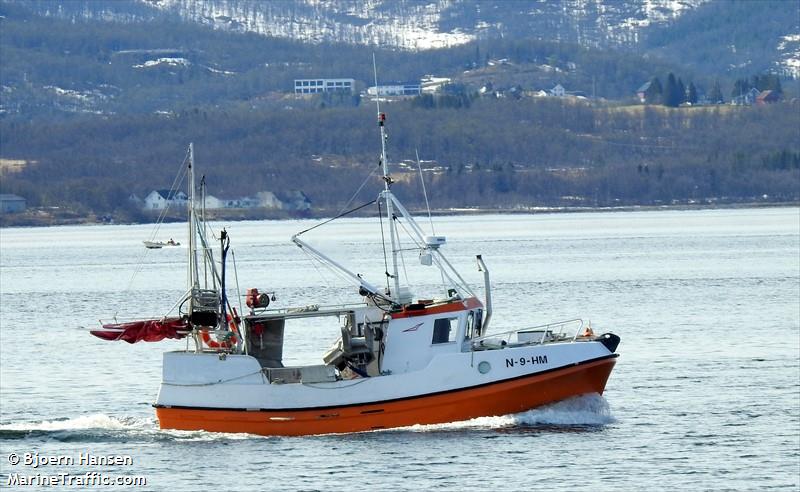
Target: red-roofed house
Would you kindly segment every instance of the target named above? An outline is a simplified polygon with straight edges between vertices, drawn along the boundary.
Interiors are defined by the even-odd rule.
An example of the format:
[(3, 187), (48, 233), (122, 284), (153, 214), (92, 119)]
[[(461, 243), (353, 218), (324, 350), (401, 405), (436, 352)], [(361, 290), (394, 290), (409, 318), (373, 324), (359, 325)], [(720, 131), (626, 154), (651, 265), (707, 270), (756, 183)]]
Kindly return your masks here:
[(780, 95), (772, 90), (765, 90), (760, 93), (756, 98), (756, 104), (760, 105), (764, 105), (774, 103), (780, 101)]

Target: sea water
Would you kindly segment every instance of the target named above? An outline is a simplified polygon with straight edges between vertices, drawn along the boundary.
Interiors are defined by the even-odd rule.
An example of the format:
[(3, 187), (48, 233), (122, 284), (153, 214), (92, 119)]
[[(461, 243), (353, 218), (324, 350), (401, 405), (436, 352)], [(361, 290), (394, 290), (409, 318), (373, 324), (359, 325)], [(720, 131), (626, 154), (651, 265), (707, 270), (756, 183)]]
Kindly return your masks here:
[[(482, 254), (491, 273), (494, 303), (490, 333), (579, 317), (591, 322), (595, 332), (614, 332), (621, 337), (618, 362), (603, 396), (587, 395), (519, 414), (486, 417), (464, 422), (353, 434), (286, 438), (158, 430), (152, 406), (159, 385), (162, 351), (185, 348), (185, 341), (131, 344), (98, 340), (86, 331), (105, 320), (165, 315), (185, 291), (186, 246), (146, 251), (143, 238), (184, 240), (186, 225), (132, 225), (0, 229), (0, 489), (39, 490), (44, 480), (62, 476), (95, 490), (487, 490), (797, 490), (800, 485), (800, 209), (774, 208), (435, 217), (435, 232), (448, 238), (443, 250), (481, 298), (484, 277), (477, 271), (474, 254)], [(224, 226), (231, 235), (234, 252), (227, 262), (229, 291), (235, 300), (248, 286), (275, 293), (274, 307), (345, 303), (358, 299), (356, 287), (288, 242), (290, 236), (315, 224), (315, 220), (212, 223), (215, 234)], [(308, 233), (303, 238), (378, 286), (386, 280), (377, 220), (342, 219)], [(317, 363), (339, 332), (335, 323), (328, 325), (304, 323), (287, 327), (285, 364)], [(409, 275), (416, 297), (442, 295), (441, 279), (428, 267), (421, 267), (413, 244), (406, 240), (399, 270)], [(145, 486), (113, 487), (108, 480), (143, 479)]]

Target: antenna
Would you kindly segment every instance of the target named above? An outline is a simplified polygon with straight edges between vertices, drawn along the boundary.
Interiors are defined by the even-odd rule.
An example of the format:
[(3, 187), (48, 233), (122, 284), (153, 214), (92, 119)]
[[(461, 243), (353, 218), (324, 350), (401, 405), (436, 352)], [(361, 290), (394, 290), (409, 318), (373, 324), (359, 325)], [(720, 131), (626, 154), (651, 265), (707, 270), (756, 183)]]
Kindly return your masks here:
[(380, 108), (379, 99), (377, 70), (375, 53), (373, 52), (372, 56), (373, 58), (373, 65), (374, 79), (376, 99), (376, 106), (378, 114), (380, 114)]

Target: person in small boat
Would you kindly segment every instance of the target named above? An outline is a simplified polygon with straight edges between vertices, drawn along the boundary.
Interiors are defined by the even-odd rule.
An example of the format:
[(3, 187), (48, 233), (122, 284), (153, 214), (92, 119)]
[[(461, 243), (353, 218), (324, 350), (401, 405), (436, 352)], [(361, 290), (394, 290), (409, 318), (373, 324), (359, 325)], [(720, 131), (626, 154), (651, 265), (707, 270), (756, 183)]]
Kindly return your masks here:
[(171, 245), (175, 245), (175, 241), (171, 238), (170, 238), (167, 243), (167, 244)]

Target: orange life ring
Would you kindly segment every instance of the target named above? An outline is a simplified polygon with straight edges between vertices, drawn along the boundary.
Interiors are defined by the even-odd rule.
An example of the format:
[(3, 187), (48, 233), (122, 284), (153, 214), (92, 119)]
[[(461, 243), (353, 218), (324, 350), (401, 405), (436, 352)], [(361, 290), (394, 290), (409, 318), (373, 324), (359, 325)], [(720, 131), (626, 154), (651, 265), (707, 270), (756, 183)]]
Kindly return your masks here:
[(238, 343), (237, 335), (239, 330), (234, 320), (228, 314), (229, 326), (232, 334), (226, 341), (217, 341), (210, 338), (209, 330), (201, 330), (200, 332), (203, 342), (210, 348), (220, 348), (229, 349)]

